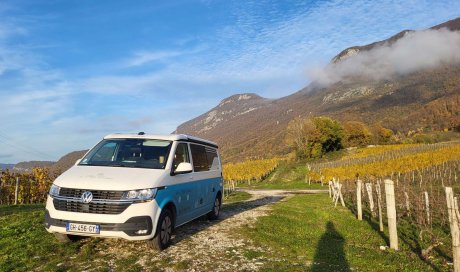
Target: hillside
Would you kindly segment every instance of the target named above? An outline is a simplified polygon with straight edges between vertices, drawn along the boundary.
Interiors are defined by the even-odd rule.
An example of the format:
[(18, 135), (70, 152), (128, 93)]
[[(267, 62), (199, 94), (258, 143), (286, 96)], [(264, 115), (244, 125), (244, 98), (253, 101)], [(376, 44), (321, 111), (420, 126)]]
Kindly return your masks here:
[(78, 151), (70, 152), (62, 157), (55, 163), (50, 167), (50, 172), (55, 175), (59, 174), (65, 171), (75, 164), (77, 160), (82, 158), (83, 156), (88, 150), (82, 150)]
[(9, 169), (7, 170), (12, 170), (15, 165), (13, 164), (0, 164), (0, 170), (5, 170)]
[(2, 171), (7, 169), (11, 170), (15, 172), (30, 172), (34, 167), (49, 168), (51, 175), (58, 175), (63, 172), (70, 168), (79, 159), (83, 157), (83, 155), (89, 150), (83, 150), (79, 151), (74, 151), (67, 154), (60, 158), (57, 162), (51, 161), (36, 161), (20, 162), (15, 165), (13, 164), (0, 164)]
[[(319, 115), (327, 115), (342, 121), (349, 120), (362, 121), (370, 125), (378, 123), (395, 131), (405, 133), (411, 130), (435, 131), (446, 129), (460, 131), (460, 63), (440, 63), (442, 64), (403, 74), (398, 74), (388, 78), (375, 78), (364, 76), (349, 77), (335, 83), (324, 85), (314, 82), (303, 89), (291, 95), (277, 99), (269, 100), (253, 94), (238, 94), (225, 99), (217, 106), (205, 113), (179, 126), (176, 133), (186, 133), (211, 139), (219, 144), (225, 161), (236, 161), (244, 157), (267, 157), (286, 152), (284, 141), (284, 132), (290, 120), (298, 116)], [(389, 48), (412, 31), (406, 30), (387, 39), (369, 45), (347, 48), (332, 59), (331, 65), (343, 62), (352, 57), (374, 49), (388, 46)], [(455, 31), (460, 30), (460, 18), (432, 27), (432, 31), (443, 28)]]
[(31, 172), (34, 167), (47, 168), (51, 167), (54, 163), (53, 161), (29, 161), (25, 162), (20, 162), (15, 165), (14, 166), (12, 170), (16, 172)]

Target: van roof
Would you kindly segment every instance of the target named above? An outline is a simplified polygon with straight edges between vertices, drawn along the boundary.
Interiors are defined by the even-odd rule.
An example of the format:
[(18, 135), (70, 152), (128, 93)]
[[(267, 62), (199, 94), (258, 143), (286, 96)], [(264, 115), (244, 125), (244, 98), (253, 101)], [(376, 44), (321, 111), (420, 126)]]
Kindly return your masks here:
[(142, 139), (156, 139), (161, 140), (176, 141), (180, 140), (185, 141), (198, 143), (218, 148), (217, 144), (214, 142), (200, 138), (188, 135), (182, 134), (159, 135), (153, 134), (148, 134), (140, 133), (136, 134), (132, 133), (133, 134), (126, 134), (116, 133), (114, 134), (110, 134), (104, 137), (104, 139), (123, 139), (127, 138)]

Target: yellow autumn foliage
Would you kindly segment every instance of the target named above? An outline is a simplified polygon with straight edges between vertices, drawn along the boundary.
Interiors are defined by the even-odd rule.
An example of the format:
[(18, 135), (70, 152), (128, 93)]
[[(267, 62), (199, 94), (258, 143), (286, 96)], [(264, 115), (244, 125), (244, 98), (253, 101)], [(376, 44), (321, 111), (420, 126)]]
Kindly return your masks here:
[(230, 163), (223, 165), (223, 174), (224, 180), (231, 180), (239, 182), (251, 181), (254, 180), (259, 181), (271, 173), (277, 166), (280, 160), (279, 158), (271, 158), (273, 159), (250, 160), (238, 163)]
[(352, 180), (359, 176), (361, 177), (366, 176), (385, 177), (397, 172), (404, 173), (437, 165), (453, 160), (460, 159), (460, 144), (457, 144), (433, 150), (412, 154), (410, 154), (385, 160), (359, 164), (349, 165), (339, 167), (325, 168), (321, 168), (321, 173), (317, 172), (312, 173), (312, 179), (320, 179), (321, 174), (325, 180), (329, 180), (334, 177), (343, 180)]

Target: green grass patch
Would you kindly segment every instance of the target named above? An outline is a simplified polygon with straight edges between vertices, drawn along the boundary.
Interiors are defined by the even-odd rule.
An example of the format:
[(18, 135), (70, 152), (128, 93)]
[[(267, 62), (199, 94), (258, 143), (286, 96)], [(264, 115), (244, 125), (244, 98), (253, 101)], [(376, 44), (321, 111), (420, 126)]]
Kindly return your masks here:
[(45, 209), (43, 204), (30, 204), (28, 205), (0, 205), (0, 217), (11, 214), (16, 214), (25, 212), (29, 212), (34, 211), (41, 210)]
[(287, 189), (285, 190), (294, 189), (327, 189), (327, 186), (321, 186), (321, 184), (315, 183), (308, 184), (306, 177), (308, 173), (307, 164), (305, 161), (292, 163), (292, 162), (281, 161), (279, 165), (274, 172), (270, 174), (267, 178), (259, 182), (254, 182), (242, 184), (239, 184), (239, 187), (245, 188), (258, 189)]
[(224, 198), (223, 203), (226, 204), (230, 204), (239, 202), (247, 200), (251, 198), (251, 194), (250, 194), (246, 192), (238, 191), (234, 191)]
[(61, 270), (68, 270), (65, 264), (67, 260), (64, 256), (71, 256), (78, 253), (78, 245), (64, 246), (57, 243), (52, 235), (46, 232), (43, 222), (44, 216), (44, 209), (43, 205), (24, 205), (22, 206), (1, 206), (0, 209), (0, 244), (0, 271), (19, 271), (44, 270), (58, 271)]
[[(80, 271), (84, 270), (93, 271), (141, 271), (146, 270), (137, 261), (146, 254), (158, 254), (154, 251), (146, 251), (145, 247), (136, 248), (136, 243), (140, 244), (143, 242), (123, 242), (129, 247), (133, 248), (132, 254), (125, 256), (115, 256), (109, 252), (109, 245), (103, 239), (95, 238), (86, 238), (76, 242), (63, 244), (58, 242), (53, 235), (47, 232), (44, 225), (44, 205), (25, 205), (11, 206), (1, 205), (0, 210), (0, 271)], [(186, 270), (188, 265), (186, 261), (175, 263), (170, 259), (162, 259), (162, 261), (149, 264), (149, 268), (153, 271), (160, 271), (168, 267), (174, 270)], [(245, 192), (236, 191), (223, 201), (230, 204), (227, 208), (237, 207), (239, 202), (249, 199), (251, 195)]]
[(254, 227), (241, 229), (242, 233), (249, 239), (253, 239), (258, 246), (271, 248), (270, 253), (265, 253), (268, 260), (263, 269), (265, 271), (406, 271), (449, 270), (448, 266), (442, 262), (423, 261), (415, 251), (410, 239), (406, 240), (400, 239), (400, 251), (396, 252), (388, 249), (382, 251), (379, 246), (386, 246), (388, 234), (378, 232), (373, 224), (366, 221), (358, 221), (355, 217), (347, 208), (339, 207), (335, 208), (327, 195), (299, 195), (274, 205), (270, 215), (259, 218)]

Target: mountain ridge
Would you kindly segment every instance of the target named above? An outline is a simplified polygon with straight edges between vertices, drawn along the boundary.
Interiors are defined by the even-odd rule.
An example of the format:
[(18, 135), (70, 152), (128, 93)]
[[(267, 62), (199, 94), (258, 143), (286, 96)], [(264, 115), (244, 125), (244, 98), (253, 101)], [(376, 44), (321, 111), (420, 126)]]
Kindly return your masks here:
[[(352, 120), (359, 121), (372, 125), (380, 124), (403, 133), (413, 130), (422, 130), (426, 131), (447, 129), (460, 130), (460, 64), (449, 65), (445, 64), (431, 69), (425, 69), (404, 75), (398, 75), (391, 79), (377, 80), (361, 78), (351, 82), (341, 81), (325, 87), (313, 83), (290, 95), (276, 99), (264, 99), (255, 94), (237, 94), (224, 99), (214, 108), (178, 126), (175, 132), (189, 134), (210, 139), (219, 144), (225, 161), (236, 161), (242, 158), (253, 158), (268, 157), (285, 153), (289, 150), (284, 143), (284, 132), (290, 120), (296, 117), (327, 115), (342, 121)], [(332, 64), (345, 59), (346, 52), (358, 48), (357, 54), (362, 51), (396, 42), (413, 30), (404, 30), (385, 40), (359, 47), (351, 47), (342, 51), (331, 60)], [(460, 17), (430, 28), (435, 29), (447, 28), (456, 31), (460, 30)], [(237, 97), (246, 95), (255, 98), (251, 103), (234, 100)]]

